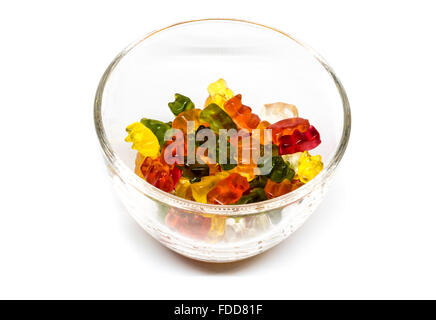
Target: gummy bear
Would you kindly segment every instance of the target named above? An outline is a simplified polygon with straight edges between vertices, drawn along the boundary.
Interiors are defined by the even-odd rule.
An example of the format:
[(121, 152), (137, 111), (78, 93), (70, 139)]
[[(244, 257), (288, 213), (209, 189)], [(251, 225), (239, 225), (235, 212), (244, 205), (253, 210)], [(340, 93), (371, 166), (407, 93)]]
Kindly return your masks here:
[(207, 89), (209, 94), (209, 96), (205, 102), (205, 106), (207, 106), (212, 103), (216, 103), (219, 107), (223, 108), (226, 101), (233, 97), (234, 95), (233, 91), (228, 88), (225, 80), (221, 79), (220, 79), (215, 82), (210, 84)]
[(139, 177), (144, 178), (142, 173), (141, 168), (142, 164), (146, 158), (142, 154), (138, 152), (135, 161), (135, 167), (134, 171)]
[(160, 189), (167, 192), (171, 192), (175, 186), (173, 175), (174, 177), (174, 173), (168, 165), (161, 163), (159, 158), (153, 160), (151, 157), (146, 157), (146, 158), (141, 165), (141, 171), (144, 178), (147, 182)]
[(192, 195), (191, 183), (190, 183), (189, 179), (182, 177), (178, 182), (175, 188), (175, 195), (182, 198), (189, 200), (194, 200), (193, 196)]
[(285, 179), (292, 180), (295, 174), (294, 170), (290, 168), (290, 166), (288, 162), (284, 160), (281, 156), (276, 156), (272, 158), (272, 169), (268, 176), (273, 182), (281, 182)]
[(225, 231), (227, 217), (223, 216), (213, 215), (206, 215), (205, 213), (204, 217), (207, 217), (211, 219), (211, 225), (207, 238), (208, 242), (216, 242), (220, 240), (223, 236)]
[(175, 96), (175, 101), (173, 102), (168, 103), (168, 105), (170, 109), (175, 116), (177, 116), (181, 113), (187, 110), (194, 109), (195, 107), (194, 103), (187, 97), (183, 95), (176, 93)]
[(222, 109), (215, 103), (210, 104), (201, 111), (200, 118), (201, 121), (209, 124), (210, 128), (217, 134), (219, 134), (219, 129), (237, 129), (236, 125), (230, 116)]
[(244, 177), (249, 181), (253, 180), (255, 177), (255, 169), (257, 168), (257, 164), (238, 164), (232, 169), (227, 172), (234, 173), (235, 173), (239, 174)]
[(291, 191), (293, 191), (297, 189), (303, 185), (305, 184), (298, 179), (293, 179), (291, 182)]
[(206, 176), (201, 178), (201, 181), (191, 184), (192, 194), (194, 198), (196, 202), (207, 203), (207, 196), (208, 192), (214, 188), (217, 183), (228, 176), (230, 174), (224, 171), (220, 172), (213, 176)]
[(207, 202), (213, 204), (219, 204), (226, 205), (236, 203), (241, 197), (244, 192), (249, 189), (249, 184), (246, 178), (236, 173), (231, 173), (228, 177), (218, 182), (213, 189), (210, 190), (207, 195)]
[(298, 177), (301, 182), (306, 183), (315, 177), (318, 173), (322, 171), (323, 167), (322, 159), (320, 155), (312, 156), (306, 150), (301, 156), (298, 162)]
[(291, 169), (297, 174), (298, 170), (298, 162), (302, 153), (303, 152), (297, 152), (297, 153), (282, 155), (282, 158), (289, 163)]
[(198, 182), (202, 177), (211, 175), (210, 172), (210, 166), (207, 164), (202, 164), (198, 163), (192, 164), (187, 164), (185, 161), (185, 164), (178, 166), (181, 168), (183, 177), (188, 178), (191, 183)]
[(296, 153), (297, 152), (301, 152), (312, 149), (316, 147), (321, 143), (320, 136), (317, 130), (312, 125), (304, 132), (300, 132), (300, 130), (296, 130), (290, 135), (284, 135), (279, 138), (279, 151), (280, 155)]
[(251, 189), (249, 193), (245, 195), (245, 194), (235, 203), (237, 204), (245, 204), (257, 202), (266, 200), (268, 199), (263, 188), (253, 188), (255, 189)]
[(268, 177), (265, 175), (258, 175), (253, 180), (249, 182), (250, 188), (264, 188), (268, 181)]
[(166, 131), (170, 129), (171, 127), (171, 123), (165, 123), (158, 120), (149, 119), (143, 118), (142, 120), (141, 118), (141, 123), (150, 129), (158, 139), (160, 146), (162, 146), (165, 142), (164, 138)]
[(169, 227), (176, 230), (181, 234), (192, 238), (199, 239), (205, 239), (207, 236), (211, 227), (211, 218), (205, 217), (201, 215), (191, 213), (172, 208), (170, 208), (165, 218), (165, 224)]
[(227, 101), (224, 105), (224, 109), (227, 113), (233, 120), (237, 126), (241, 129), (248, 129), (250, 132), (252, 129), (256, 129), (260, 121), (260, 119), (257, 115), (252, 113), (252, 109), (249, 107), (242, 104), (242, 96), (241, 97), (240, 93)]
[(157, 138), (152, 131), (143, 124), (138, 122), (135, 122), (127, 127), (126, 130), (128, 132), (128, 136), (125, 139), (126, 142), (132, 142), (132, 149), (134, 149), (141, 153), (145, 157), (150, 157), (154, 158), (158, 156), (160, 151), (160, 146), (159, 142)]
[(298, 110), (295, 105), (285, 103), (281, 102), (275, 102), (277, 103), (266, 104), (262, 107), (261, 111), (261, 115), (262, 119), (266, 120), (273, 123), (281, 120), (289, 118), (298, 117)]
[(281, 196), (292, 191), (292, 183), (288, 179), (284, 179), (281, 183), (273, 182), (273, 181), (269, 179), (264, 189), (266, 196), (270, 199)]
[(279, 145), (279, 138), (284, 135), (291, 135), (294, 131), (298, 129), (301, 133), (308, 129), (310, 125), (308, 120), (301, 118), (290, 118), (286, 119), (276, 122), (267, 128), (272, 130), (272, 139), (273, 143)]
[(194, 130), (198, 130), (196, 129), (203, 123), (200, 119), (200, 114), (202, 114), (202, 110), (200, 109), (190, 109), (181, 113), (173, 120), (172, 125), (173, 128), (182, 130), (186, 136), (188, 130), (187, 125), (188, 121), (193, 121), (194, 123)]

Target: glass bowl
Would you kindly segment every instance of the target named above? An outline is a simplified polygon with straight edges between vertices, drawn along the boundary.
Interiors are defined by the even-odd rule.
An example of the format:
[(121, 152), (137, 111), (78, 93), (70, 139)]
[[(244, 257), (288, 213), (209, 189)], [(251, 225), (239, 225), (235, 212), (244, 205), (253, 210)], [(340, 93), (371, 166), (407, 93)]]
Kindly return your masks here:
[[(96, 131), (104, 154), (104, 158), (117, 193), (131, 215), (150, 235), (169, 248), (185, 256), (198, 260), (210, 262), (229, 262), (243, 259), (259, 254), (284, 240), (302, 225), (319, 204), (344, 153), (349, 139), (351, 120), (348, 99), (340, 81), (322, 57), (310, 48), (283, 32), (257, 23), (231, 19), (206, 19), (178, 23), (151, 33), (130, 45), (115, 58), (102, 76), (96, 93), (94, 111)], [(149, 184), (134, 173), (136, 152), (124, 141), (126, 126), (144, 117), (166, 121), (174, 119), (166, 103), (173, 100), (176, 92), (189, 97), (201, 109), (207, 96), (207, 85), (223, 77), (232, 90), (243, 95), (244, 103), (252, 108), (257, 115), (264, 104), (281, 101), (297, 105), (301, 117), (308, 119), (321, 133), (322, 143), (312, 153), (323, 155), (324, 169), (317, 177), (293, 192), (267, 201), (244, 205), (218, 205), (204, 204), (186, 200), (160, 190)]]

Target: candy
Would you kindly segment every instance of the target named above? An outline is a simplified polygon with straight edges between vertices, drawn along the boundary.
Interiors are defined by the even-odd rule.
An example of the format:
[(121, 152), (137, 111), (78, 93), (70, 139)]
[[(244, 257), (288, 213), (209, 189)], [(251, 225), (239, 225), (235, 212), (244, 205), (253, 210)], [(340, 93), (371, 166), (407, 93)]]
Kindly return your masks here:
[(217, 134), (219, 134), (219, 129), (237, 129), (236, 125), (228, 114), (215, 103), (210, 104), (201, 111), (200, 118), (201, 121), (209, 124), (210, 128)]
[(323, 170), (323, 166), (322, 160), (320, 155), (312, 156), (306, 150), (301, 156), (298, 162), (298, 177), (301, 182), (306, 183), (312, 179)]
[(215, 242), (219, 240), (223, 237), (225, 230), (227, 217), (223, 216), (211, 215), (204, 215), (205, 217), (209, 217), (211, 220), (211, 226), (208, 234), (207, 239), (210, 242)]
[(298, 170), (298, 163), (299, 159), (302, 154), (302, 152), (297, 152), (297, 153), (282, 155), (282, 158), (289, 163), (290, 168), (297, 174)]
[(279, 151), (280, 155), (288, 154), (310, 150), (316, 147), (321, 143), (320, 136), (317, 130), (312, 125), (303, 133), (296, 129), (291, 135), (284, 135), (279, 138)]
[(175, 195), (182, 198), (189, 200), (194, 200), (192, 193), (191, 184), (188, 178), (181, 177), (177, 184), (175, 188)]
[(139, 177), (144, 178), (144, 177), (141, 170), (141, 166), (144, 161), (147, 158), (142, 155), (142, 154), (138, 152), (135, 161), (135, 167), (134, 171)]
[(167, 164), (162, 163), (159, 158), (153, 160), (151, 157), (146, 157), (146, 158), (141, 165), (141, 171), (144, 178), (147, 182), (160, 189), (167, 192), (173, 191), (175, 186), (174, 179), (174, 173)]
[[(262, 119), (252, 112), (251, 108), (242, 104), (242, 96), (233, 93), (222, 78), (208, 86), (209, 96), (203, 109), (196, 109), (194, 103), (186, 96), (175, 93), (175, 100), (167, 104), (175, 117), (171, 123), (145, 118), (127, 127), (128, 135), (125, 140), (132, 143), (132, 148), (138, 151), (135, 162), (135, 173), (140, 177), (156, 187), (184, 199), (204, 203), (224, 205), (256, 203), (277, 197), (293, 191), (302, 186), (322, 171), (323, 167), (321, 156), (311, 156), (307, 151), (317, 147), (321, 142), (319, 132), (305, 119), (299, 118), (297, 108), (293, 105), (281, 102), (265, 104), (261, 111)], [(170, 211), (166, 216), (168, 224), (183, 234), (201, 238), (205, 241), (223, 240), (227, 217), (203, 214), (198, 216), (179, 210)], [(247, 222), (247, 230), (252, 230)]]
[(181, 234), (192, 238), (199, 239), (205, 239), (207, 236), (211, 227), (211, 218), (205, 217), (201, 215), (184, 212), (174, 208), (170, 208), (165, 218), (165, 224), (170, 228), (175, 230)]
[(216, 103), (219, 107), (223, 108), (224, 105), (226, 101), (233, 97), (234, 95), (233, 91), (228, 88), (226, 83), (224, 79), (220, 79), (215, 82), (210, 84), (207, 89), (209, 94), (209, 96), (205, 102), (205, 106), (207, 106), (212, 103)]
[(238, 200), (236, 204), (245, 204), (263, 201), (268, 199), (263, 188), (253, 188), (255, 189), (251, 189), (249, 193), (245, 195), (241, 195), (243, 196)]
[(286, 179), (279, 183), (273, 181), (269, 179), (264, 189), (266, 196), (270, 199), (281, 196), (292, 191), (292, 186), (291, 182), (287, 179)]
[(182, 170), (182, 176), (189, 179), (190, 182), (192, 183), (200, 181), (202, 177), (209, 176), (210, 174), (210, 168), (208, 164), (202, 164), (198, 163), (192, 164), (186, 164), (186, 161), (185, 164), (178, 167)]
[(224, 105), (224, 109), (227, 113), (234, 121), (238, 128), (247, 129), (250, 131), (253, 129), (256, 129), (260, 121), (260, 119), (257, 115), (253, 114), (251, 108), (242, 104), (242, 96), (239, 94), (232, 98), (227, 101)]
[(171, 176), (173, 180), (173, 185), (175, 186), (178, 182), (180, 179), (182, 175), (182, 171), (176, 166), (172, 166), (174, 167), (171, 170)]
[(126, 130), (128, 132), (128, 136), (125, 139), (126, 142), (132, 142), (132, 149), (134, 149), (141, 153), (145, 157), (150, 157), (154, 158), (158, 156), (160, 151), (160, 145), (158, 139), (151, 130), (141, 123), (136, 122), (127, 127)]
[(235, 173), (239, 174), (244, 177), (249, 181), (253, 180), (255, 177), (255, 169), (257, 168), (257, 164), (238, 164), (232, 169), (227, 172), (234, 173)]
[(181, 113), (187, 110), (194, 109), (195, 107), (194, 103), (187, 97), (183, 95), (176, 93), (175, 96), (175, 101), (173, 102), (168, 103), (168, 105), (170, 109), (175, 116), (177, 116)]
[(249, 182), (250, 188), (264, 188), (268, 181), (268, 176), (264, 175), (258, 175), (253, 180)]
[(244, 192), (249, 189), (249, 185), (247, 179), (236, 173), (232, 173), (226, 178), (218, 182), (213, 189), (210, 190), (207, 195), (207, 202), (213, 204), (219, 204), (226, 205), (236, 203), (241, 197)]
[(266, 104), (262, 107), (260, 115), (261, 115), (262, 119), (266, 120), (270, 122), (276, 122), (285, 119), (289, 118), (298, 117), (298, 110), (295, 105), (285, 103), (281, 102), (275, 102), (277, 103)]
[(228, 176), (230, 174), (224, 171), (225, 172), (220, 172), (213, 176), (206, 176), (201, 178), (201, 181), (195, 183), (191, 186), (193, 198), (195, 199), (195, 201), (203, 203), (207, 203), (207, 196), (208, 192), (214, 188), (217, 183)]
[(183, 131), (185, 135), (189, 132), (187, 127), (188, 121), (190, 121), (194, 122), (194, 126), (193, 130), (197, 130), (197, 129), (202, 123), (201, 118), (200, 120), (200, 115), (203, 111), (200, 109), (190, 109), (181, 113), (173, 120), (172, 125), (173, 129), (178, 129)]
[(172, 125), (170, 124), (172, 123), (165, 123), (158, 120), (149, 119), (143, 118), (142, 120), (141, 118), (141, 123), (151, 130), (153, 133), (157, 138), (159, 142), (159, 145), (162, 147), (165, 142), (164, 138), (166, 131), (170, 129)]
[(296, 130), (300, 130), (298, 131), (303, 132), (308, 129), (310, 125), (308, 120), (301, 118), (290, 118), (286, 119), (276, 122), (267, 128), (272, 130), (272, 139), (273, 143), (279, 145), (279, 138), (284, 135), (290, 135)]
[(289, 163), (284, 160), (281, 156), (276, 156), (272, 158), (272, 169), (269, 175), (267, 176), (274, 182), (281, 182), (285, 179), (292, 180), (295, 174), (294, 170), (290, 168)]

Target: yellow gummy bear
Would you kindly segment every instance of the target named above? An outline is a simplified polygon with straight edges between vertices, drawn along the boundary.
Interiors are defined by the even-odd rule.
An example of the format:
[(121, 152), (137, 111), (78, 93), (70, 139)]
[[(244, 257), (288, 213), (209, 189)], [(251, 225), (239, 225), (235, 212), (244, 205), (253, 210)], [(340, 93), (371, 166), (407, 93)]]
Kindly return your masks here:
[(135, 122), (127, 127), (126, 130), (128, 132), (128, 136), (125, 139), (126, 142), (132, 142), (132, 148), (138, 151), (142, 156), (147, 157), (155, 158), (159, 155), (160, 149), (159, 141), (152, 131), (147, 127), (141, 123)]
[(298, 176), (301, 182), (306, 183), (315, 177), (318, 173), (322, 171), (323, 167), (323, 163), (322, 163), (320, 155), (312, 156), (307, 152), (309, 151), (304, 151), (300, 158), (298, 162)]
[(220, 181), (230, 175), (228, 174), (230, 173), (223, 171), (225, 172), (220, 172), (213, 176), (205, 176), (201, 178), (201, 181), (191, 184), (192, 195), (195, 201), (203, 203), (207, 203), (207, 195), (215, 186)]
[(187, 178), (181, 177), (178, 182), (175, 188), (175, 195), (182, 198), (190, 200), (194, 200), (192, 193), (191, 184)]
[(234, 95), (233, 91), (227, 87), (226, 81), (224, 79), (220, 79), (210, 84), (207, 89), (209, 93), (209, 97), (207, 99), (205, 103), (205, 106), (210, 105), (208, 104), (214, 103), (223, 108), (226, 101), (233, 97)]

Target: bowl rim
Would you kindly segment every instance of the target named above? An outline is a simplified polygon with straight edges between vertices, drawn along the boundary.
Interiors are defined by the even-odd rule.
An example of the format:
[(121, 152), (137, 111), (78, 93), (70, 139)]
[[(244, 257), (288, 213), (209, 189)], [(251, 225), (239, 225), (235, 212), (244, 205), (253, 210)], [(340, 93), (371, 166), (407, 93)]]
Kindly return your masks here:
[[(206, 18), (179, 22), (151, 32), (130, 44), (118, 54), (108, 66), (101, 78), (96, 93), (94, 103), (94, 120), (96, 132), (105, 158), (113, 171), (124, 184), (135, 189), (144, 195), (160, 203), (186, 211), (208, 214), (230, 216), (239, 216), (255, 214), (280, 208), (299, 201), (323, 183), (330, 177), (341, 160), (348, 144), (351, 128), (351, 112), (348, 97), (338, 77), (322, 56), (309, 46), (280, 30), (258, 23), (240, 19), (224, 18)], [(336, 86), (342, 101), (343, 111), (343, 126), (341, 139), (333, 157), (325, 168), (313, 179), (296, 190), (282, 196), (256, 203), (240, 205), (223, 205), (205, 204), (181, 198), (170, 193), (160, 190), (139, 177), (117, 156), (106, 136), (102, 118), (102, 100), (106, 84), (112, 72), (124, 56), (141, 43), (151, 37), (165, 30), (185, 24), (204, 23), (210, 22), (241, 23), (265, 28), (279, 33), (300, 45), (319, 62), (330, 75)]]

